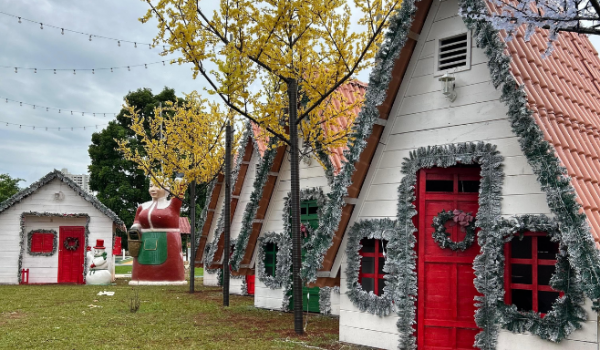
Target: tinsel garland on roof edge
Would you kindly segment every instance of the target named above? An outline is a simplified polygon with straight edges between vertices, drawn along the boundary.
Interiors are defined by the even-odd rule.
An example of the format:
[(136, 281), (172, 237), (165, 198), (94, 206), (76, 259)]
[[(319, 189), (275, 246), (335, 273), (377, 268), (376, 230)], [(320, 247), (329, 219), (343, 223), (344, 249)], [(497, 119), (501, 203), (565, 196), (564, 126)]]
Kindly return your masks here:
[[(230, 262), (232, 270), (237, 271), (243, 258), (246, 253), (246, 250), (253, 227), (253, 223), (263, 194), (263, 190), (266, 183), (277, 152), (277, 139), (273, 137), (269, 140), (268, 145), (263, 157), (258, 157), (260, 161), (256, 171), (256, 176), (253, 183), (253, 189), (248, 202), (244, 210), (241, 227), (233, 254)], [(256, 150), (258, 154), (258, 148)]]
[(115, 223), (118, 225), (124, 225), (123, 221), (111, 210), (103, 204), (95, 197), (85, 191), (71, 179), (67, 177), (60, 171), (55, 169), (47, 174), (39, 180), (33, 183), (28, 187), (20, 191), (11, 197), (0, 203), (0, 214), (15, 204), (21, 201), (35, 192), (40, 188), (47, 184), (54, 179), (57, 178), (66, 184), (85, 200), (93, 205), (97, 209), (107, 216)]
[(328, 195), (328, 203), (319, 222), (319, 228), (315, 231), (312, 250), (308, 251), (303, 262), (302, 277), (306, 282), (314, 282), (317, 278), (317, 271), (321, 268), (326, 253), (333, 243), (333, 237), (338, 228), (341, 219), (342, 209), (345, 204), (344, 197), (348, 194), (347, 189), (352, 183), (351, 178), (355, 170), (354, 164), (358, 161), (362, 152), (366, 146), (374, 124), (380, 115), (378, 108), (386, 98), (388, 87), (392, 77), (392, 70), (403, 46), (405, 45), (412, 22), (414, 13), (416, 13), (415, 0), (405, 0), (399, 10), (390, 17), (390, 25), (380, 49), (375, 58), (376, 62), (370, 76), (364, 104), (353, 126), (344, 155), (346, 159), (339, 174), (333, 177), (331, 181), (331, 191)]
[[(242, 164), (246, 146), (249, 140), (252, 130), (249, 122), (245, 124), (244, 132), (242, 135), (240, 144), (236, 153), (237, 155), (234, 166), (231, 172), (231, 178), (233, 181), (231, 182), (230, 191), (233, 191), (237, 184), (239, 171)], [(216, 229), (215, 228), (213, 241), (205, 257), (204, 263), (207, 267), (213, 264), (214, 256), (218, 247), (218, 243), (224, 229), (225, 204), (222, 206), (221, 212), (218, 218)]]

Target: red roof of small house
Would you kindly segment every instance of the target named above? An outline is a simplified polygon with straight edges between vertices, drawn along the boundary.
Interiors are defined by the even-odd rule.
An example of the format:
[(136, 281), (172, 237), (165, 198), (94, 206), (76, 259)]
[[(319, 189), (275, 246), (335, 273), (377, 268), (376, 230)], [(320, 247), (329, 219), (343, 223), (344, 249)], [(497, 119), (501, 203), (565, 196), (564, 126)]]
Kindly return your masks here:
[(600, 243), (600, 163), (598, 158), (600, 153), (600, 59), (586, 36), (572, 33), (561, 33), (558, 40), (554, 43), (554, 52), (544, 60), (540, 55), (546, 50), (547, 31), (538, 30), (528, 43), (524, 41), (524, 31), (520, 30), (513, 41), (506, 42), (511, 58), (511, 71), (518, 83), (523, 85), (527, 94), (529, 107), (534, 113), (534, 117), (548, 141), (554, 146), (557, 155), (571, 177), (578, 199), (588, 219), (595, 242)]
[[(357, 98), (363, 98), (366, 92), (367, 84), (357, 80), (352, 80), (338, 87), (337, 91), (341, 93), (349, 104), (355, 103)], [(345, 160), (343, 153), (347, 147), (342, 147), (330, 148), (330, 159), (334, 167), (334, 173), (338, 173), (342, 166), (342, 162)], [(340, 128), (350, 128), (351, 126), (346, 117), (341, 116), (336, 119), (336, 122)], [(258, 139), (257, 143), (261, 157), (268, 146), (265, 141)], [(260, 133), (260, 127), (254, 123), (252, 123), (253, 134), (256, 136)], [(361, 108), (357, 106), (352, 111), (356, 116), (359, 113)], [(340, 104), (340, 100), (334, 100), (332, 101), (336, 108), (339, 108)], [(325, 134), (329, 133), (329, 130), (325, 130)], [(336, 128), (334, 132), (339, 131)]]
[(185, 217), (180, 217), (179, 220), (179, 224), (180, 234), (191, 234), (191, 226), (189, 220), (189, 218)]

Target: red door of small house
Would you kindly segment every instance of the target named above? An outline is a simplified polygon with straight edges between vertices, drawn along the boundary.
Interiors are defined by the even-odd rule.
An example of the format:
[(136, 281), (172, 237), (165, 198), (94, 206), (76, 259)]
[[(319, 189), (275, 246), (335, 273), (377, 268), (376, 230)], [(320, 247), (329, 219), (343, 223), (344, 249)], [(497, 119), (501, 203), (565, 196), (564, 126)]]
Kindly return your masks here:
[[(442, 249), (432, 238), (434, 217), (443, 210), (450, 211), (457, 209), (475, 216), (478, 209), (479, 167), (453, 167), (443, 168), (424, 169), (419, 172), (418, 185), (418, 287), (417, 336), (419, 349), (435, 350), (448, 349), (473, 349), (474, 337), (479, 331), (474, 320), (474, 298), (477, 293), (473, 281), (475, 277), (472, 266), (473, 260), (480, 250), (476, 240), (472, 245), (463, 252), (459, 250), (453, 251), (449, 248)], [(466, 234), (450, 220), (445, 226), (452, 240), (456, 242), (462, 241)]]
[(81, 226), (61, 226), (59, 229), (59, 247), (58, 283), (72, 283), (83, 284), (85, 240), (84, 235), (85, 228)]
[(246, 275), (247, 292), (249, 296), (254, 296), (255, 292), (255, 275)]

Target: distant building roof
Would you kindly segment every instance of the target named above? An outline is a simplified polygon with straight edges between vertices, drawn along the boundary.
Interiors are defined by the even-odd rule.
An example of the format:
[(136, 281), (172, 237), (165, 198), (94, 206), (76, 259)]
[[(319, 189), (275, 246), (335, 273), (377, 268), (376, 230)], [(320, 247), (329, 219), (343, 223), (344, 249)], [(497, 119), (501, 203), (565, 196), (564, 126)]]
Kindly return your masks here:
[(189, 220), (189, 218), (185, 217), (180, 217), (179, 222), (180, 235), (181, 234), (191, 234), (191, 226)]

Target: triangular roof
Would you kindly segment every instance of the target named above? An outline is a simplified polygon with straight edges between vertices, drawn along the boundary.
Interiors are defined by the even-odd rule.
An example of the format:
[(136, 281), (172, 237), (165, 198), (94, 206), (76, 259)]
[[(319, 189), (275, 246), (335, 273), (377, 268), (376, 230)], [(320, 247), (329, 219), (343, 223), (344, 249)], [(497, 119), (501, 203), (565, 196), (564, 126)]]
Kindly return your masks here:
[(85, 191), (71, 179), (67, 177), (60, 171), (55, 169), (36, 182), (33, 183), (28, 187), (20, 191), (0, 204), (0, 214), (19, 202), (33, 194), (38, 190), (53, 180), (58, 179), (70, 187), (75, 192), (85, 200), (93, 205), (97, 209), (107, 216), (116, 224), (120, 226), (124, 226), (124, 222), (110, 209), (103, 204), (95, 197)]

